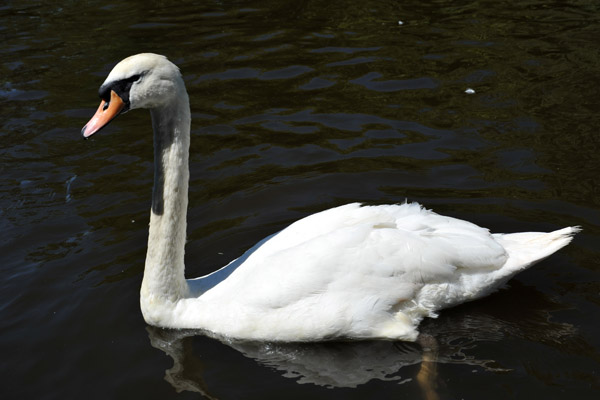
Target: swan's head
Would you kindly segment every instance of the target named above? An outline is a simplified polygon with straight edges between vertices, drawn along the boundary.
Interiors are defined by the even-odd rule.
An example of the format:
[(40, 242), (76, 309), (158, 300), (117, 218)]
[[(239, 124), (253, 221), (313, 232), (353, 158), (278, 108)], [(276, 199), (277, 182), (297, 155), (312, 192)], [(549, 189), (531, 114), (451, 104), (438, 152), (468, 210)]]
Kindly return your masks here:
[(100, 130), (118, 115), (132, 109), (141, 108), (157, 108), (171, 103), (178, 94), (183, 82), (178, 67), (169, 61), (165, 56), (149, 53), (142, 53), (127, 58), (118, 63), (112, 70), (100, 88), (99, 95), (102, 100), (100, 105), (95, 114), (82, 130), (83, 137), (87, 138)]

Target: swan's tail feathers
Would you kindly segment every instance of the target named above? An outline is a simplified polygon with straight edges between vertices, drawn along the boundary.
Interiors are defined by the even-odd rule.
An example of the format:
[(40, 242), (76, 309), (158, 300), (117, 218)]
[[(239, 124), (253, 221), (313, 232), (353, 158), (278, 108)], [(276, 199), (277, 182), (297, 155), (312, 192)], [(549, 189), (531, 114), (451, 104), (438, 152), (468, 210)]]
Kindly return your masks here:
[(570, 243), (574, 235), (582, 229), (578, 226), (574, 226), (547, 233), (537, 232), (528, 232), (508, 234), (494, 234), (495, 239), (504, 247), (507, 252), (509, 257), (503, 269), (516, 272), (524, 269), (544, 259)]

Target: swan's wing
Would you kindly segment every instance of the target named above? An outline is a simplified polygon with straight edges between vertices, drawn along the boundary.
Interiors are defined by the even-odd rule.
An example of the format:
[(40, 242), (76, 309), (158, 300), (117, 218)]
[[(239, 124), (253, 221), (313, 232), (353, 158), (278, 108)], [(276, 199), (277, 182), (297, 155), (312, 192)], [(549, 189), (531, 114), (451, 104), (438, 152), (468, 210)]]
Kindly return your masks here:
[(457, 273), (474, 273), (498, 269), (505, 263), (507, 256), (504, 250), (486, 230), (468, 222), (438, 215), (415, 204), (362, 207), (358, 204), (350, 204), (312, 215), (296, 222), (270, 239), (250, 255), (242, 265), (226, 280), (228, 292), (238, 294), (247, 305), (254, 304), (258, 307), (281, 308), (312, 298), (330, 297), (336, 301), (354, 302), (358, 299), (370, 299), (383, 307), (390, 307), (399, 301), (411, 299), (418, 288), (427, 283), (455, 282)]

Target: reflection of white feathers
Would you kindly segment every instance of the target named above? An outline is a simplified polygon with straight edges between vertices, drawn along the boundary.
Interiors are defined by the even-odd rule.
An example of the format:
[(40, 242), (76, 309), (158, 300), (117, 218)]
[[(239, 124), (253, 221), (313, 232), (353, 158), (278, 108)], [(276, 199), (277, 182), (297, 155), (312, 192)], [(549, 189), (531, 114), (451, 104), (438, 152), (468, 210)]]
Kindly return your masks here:
[[(146, 263), (141, 292), (142, 313), (149, 324), (165, 327), (203, 329), (232, 338), (277, 341), (317, 341), (338, 338), (366, 339), (375, 338), (416, 340), (418, 323), (426, 316), (435, 316), (438, 310), (483, 296), (496, 289), (518, 272), (569, 243), (577, 228), (568, 228), (552, 233), (526, 233), (507, 235), (491, 235), (487, 230), (465, 221), (438, 215), (415, 204), (368, 206), (349, 204), (308, 216), (262, 242), (242, 257), (212, 275), (188, 281), (184, 278), (184, 251), (186, 231), (190, 114), (188, 96), (178, 68), (161, 55), (141, 54), (123, 60), (112, 70), (101, 89), (116, 113), (128, 105), (130, 109), (149, 108), (152, 116), (155, 148), (155, 179)], [(83, 129), (86, 136), (93, 134), (117, 114), (104, 115), (104, 107), (100, 107), (91, 125)], [(124, 96), (120, 103), (115, 96)]]
[(346, 343), (332, 343), (321, 346), (311, 344), (291, 346), (284, 344), (276, 344), (264, 345), (257, 343), (251, 344), (231, 345), (241, 351), (247, 356), (255, 359), (265, 365), (283, 372), (284, 377), (293, 379), (300, 384), (312, 384), (329, 387), (348, 387), (353, 388), (374, 379), (385, 381), (397, 381), (401, 384), (406, 380), (398, 373), (403, 367), (420, 363), (422, 359), (421, 348), (413, 344), (396, 343), (388, 341), (367, 341), (354, 345)]
[[(511, 366), (504, 363), (520, 359), (513, 354), (498, 360), (488, 359), (492, 353), (489, 343), (505, 340), (508, 337), (539, 344), (552, 344), (561, 348), (571, 341), (578, 340), (573, 325), (551, 321), (548, 314), (557, 306), (531, 288), (526, 288), (517, 284), (507, 291), (502, 291), (486, 300), (486, 306), (482, 307), (474, 303), (444, 314), (437, 320), (430, 320), (423, 324), (419, 343), (384, 341), (330, 342), (320, 343), (292, 343), (241, 341), (215, 336), (220, 341), (261, 364), (279, 371), (284, 377), (292, 379), (299, 383), (330, 387), (357, 387), (373, 380), (394, 381), (401, 383), (427, 378), (429, 384), (434, 388), (438, 378), (435, 373), (435, 364), (456, 364), (472, 366), (474, 370), (486, 370), (496, 372), (506, 372)], [(202, 380), (203, 371), (209, 371), (213, 368), (232, 368), (223, 366), (223, 359), (211, 360), (201, 349), (203, 345), (206, 350), (222, 344), (193, 336), (203, 333), (198, 331), (168, 330), (148, 328), (152, 345), (164, 351), (173, 358), (174, 366), (167, 373), (168, 379), (177, 390), (210, 391)], [(527, 297), (534, 306), (514, 310), (515, 296)], [(404, 368), (418, 364), (427, 364), (433, 370), (431, 375), (425, 376), (414, 369)], [(244, 369), (235, 373), (244, 375), (251, 372)], [(229, 363), (246, 365), (230, 358)], [(224, 375), (221, 379), (228, 380), (230, 375)], [(509, 309), (500, 306), (510, 305)]]

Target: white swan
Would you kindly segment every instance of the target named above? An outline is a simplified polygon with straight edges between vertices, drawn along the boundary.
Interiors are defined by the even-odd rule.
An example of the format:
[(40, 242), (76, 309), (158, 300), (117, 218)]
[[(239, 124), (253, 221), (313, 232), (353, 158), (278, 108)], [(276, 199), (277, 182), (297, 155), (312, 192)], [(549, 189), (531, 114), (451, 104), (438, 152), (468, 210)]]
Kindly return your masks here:
[(102, 100), (99, 109), (81, 132), (86, 138), (97, 132), (117, 115), (130, 109), (150, 108), (154, 133), (155, 172), (147, 254), (141, 290), (141, 309), (146, 323), (162, 327), (201, 329), (231, 338), (280, 341), (316, 341), (337, 338), (359, 339), (376, 338), (415, 340), (418, 334), (417, 327), (422, 318), (435, 316), (438, 310), (485, 296), (496, 289), (516, 274), (568, 244), (579, 227), (570, 227), (549, 233), (490, 234), (487, 230), (468, 222), (436, 214), (416, 204), (369, 206), (350, 204), (327, 210), (301, 219), (275, 235), (264, 240), (239, 259), (211, 275), (191, 280), (184, 278), (184, 253), (189, 169), (190, 112), (188, 96), (178, 68), (163, 56), (152, 54), (139, 54), (125, 59), (116, 65), (98, 91)]

